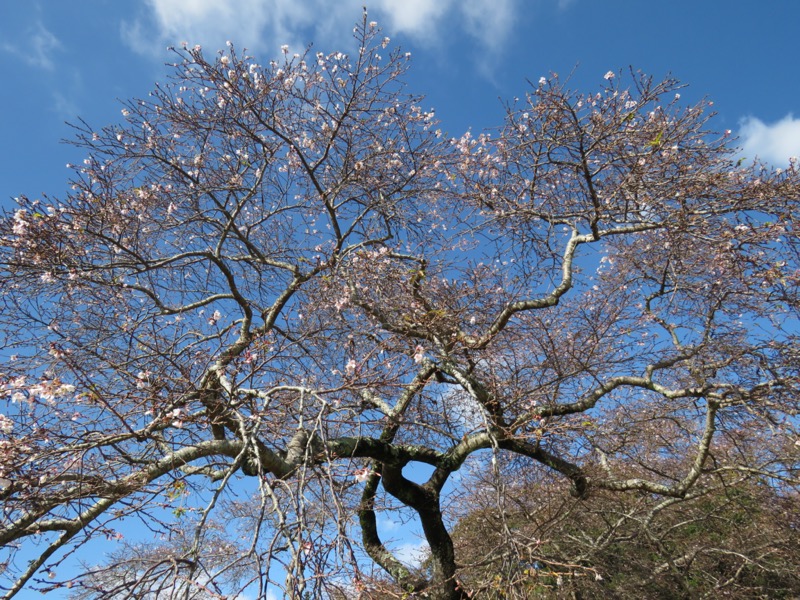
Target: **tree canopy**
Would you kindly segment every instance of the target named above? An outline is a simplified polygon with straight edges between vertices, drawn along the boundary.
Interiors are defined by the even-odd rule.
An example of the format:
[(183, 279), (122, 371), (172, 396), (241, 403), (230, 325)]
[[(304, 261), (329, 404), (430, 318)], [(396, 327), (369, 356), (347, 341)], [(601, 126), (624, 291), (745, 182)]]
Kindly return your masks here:
[[(774, 546), (797, 541), (798, 471), (798, 216), (800, 177), (796, 161), (784, 170), (738, 160), (728, 132), (713, 132), (708, 102), (685, 105), (678, 80), (610, 72), (594, 92), (577, 92), (556, 75), (532, 83), (497, 129), (451, 138), (403, 81), (411, 60), (366, 20), (354, 30), (359, 49), (351, 55), (310, 51), (262, 65), (233, 47), (209, 57), (198, 46), (178, 49), (171, 80), (143, 99), (125, 103), (122, 123), (99, 129), (80, 122), (74, 143), (87, 151), (64, 198), (19, 199), (0, 221), (0, 386), (0, 487), (3, 590), (11, 597), (24, 588), (69, 587), (81, 598), (213, 598), (245, 592), (290, 597), (419, 597), (454, 599), (492, 593), (523, 594), (590, 582), (600, 590), (625, 566), (613, 559), (645, 546), (652, 555), (630, 569), (673, 577), (682, 594), (700, 564), (704, 589), (800, 591), (788, 556)], [(385, 519), (414, 519), (431, 549), (421, 567), (404, 564), (381, 529)], [(109, 560), (66, 575), (59, 569), (94, 538), (117, 538), (134, 523), (159, 541), (122, 540)], [(772, 523), (780, 535), (729, 537), (735, 519)], [(702, 523), (708, 553), (683, 529), (686, 518)], [(725, 566), (702, 564), (725, 554)]]

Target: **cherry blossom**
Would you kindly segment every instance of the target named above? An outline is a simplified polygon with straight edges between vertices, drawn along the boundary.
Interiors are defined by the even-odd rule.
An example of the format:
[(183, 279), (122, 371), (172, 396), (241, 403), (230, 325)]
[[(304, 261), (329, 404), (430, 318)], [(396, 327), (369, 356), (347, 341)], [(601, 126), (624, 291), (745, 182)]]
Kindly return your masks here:
[[(279, 586), (291, 597), (343, 595), (335, 586), (355, 580), (376, 597), (424, 596), (449, 600), (506, 592), (492, 582), (499, 571), (521, 582), (516, 566), (534, 558), (567, 590), (575, 578), (591, 583), (601, 569), (546, 538), (553, 523), (565, 523), (593, 498), (619, 498), (615, 518), (636, 521), (640, 538), (650, 540), (649, 513), (689, 510), (718, 491), (773, 487), (789, 505), (796, 494), (798, 375), (796, 328), (800, 288), (797, 222), (800, 182), (796, 163), (780, 172), (734, 161), (729, 136), (715, 132), (707, 103), (684, 105), (679, 81), (610, 70), (593, 90), (575, 91), (554, 73), (537, 80), (505, 106), (505, 118), (448, 139), (435, 111), (406, 86), (411, 62), (366, 16), (356, 27), (357, 54), (314, 49), (260, 62), (229, 47), (206, 57), (199, 46), (177, 48), (172, 73), (145, 98), (125, 103), (123, 123), (107, 128), (76, 124), (76, 143), (87, 160), (75, 166), (62, 198), (19, 198), (0, 220), (1, 366), (0, 481), (2, 562), (18, 590), (36, 589), (55, 565), (66, 564), (93, 540), (135, 523), (157, 535), (147, 548), (123, 544), (107, 562), (80, 572), (81, 589), (169, 589), (190, 596), (189, 581), (230, 597)], [(419, 524), (429, 548), (424, 570), (407, 569), (376, 524), (391, 514)], [(773, 577), (758, 548), (742, 538), (740, 548), (720, 555), (744, 572)], [(472, 518), (491, 524), (493, 550), (474, 557), (459, 540)], [(548, 525), (522, 532), (507, 512), (522, 505), (530, 515), (548, 515)], [(689, 559), (663, 545), (669, 574)]]
[(366, 467), (359, 469), (354, 472), (354, 477), (356, 481), (362, 483), (366, 481), (373, 475), (377, 475), (378, 474)]
[(419, 364), (424, 360), (425, 356), (425, 349), (422, 345), (417, 345), (414, 352), (413, 359), (415, 363)]

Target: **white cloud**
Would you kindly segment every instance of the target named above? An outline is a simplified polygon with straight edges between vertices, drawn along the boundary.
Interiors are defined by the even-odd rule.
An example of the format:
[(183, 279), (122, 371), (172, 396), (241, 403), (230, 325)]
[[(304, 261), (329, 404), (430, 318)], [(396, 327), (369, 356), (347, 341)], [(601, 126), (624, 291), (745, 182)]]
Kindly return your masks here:
[(490, 2), (483, 0), (463, 0), (460, 6), (464, 16), (468, 32), (476, 38), (481, 40), (486, 49), (493, 51), (500, 51), (505, 39), (512, 27), (515, 15), (514, 0), (497, 0)]
[(436, 37), (436, 30), (440, 25), (440, 21), (452, 8), (453, 4), (452, 0), (407, 0), (400, 2), (389, 0), (377, 0), (369, 5), (378, 16), (388, 19), (387, 27), (394, 33), (404, 33), (419, 39), (431, 41)]
[[(302, 49), (307, 42), (312, 40), (323, 46), (349, 44), (351, 28), (360, 18), (364, 0), (240, 0), (236, 2), (221, 0), (144, 0), (144, 10), (138, 19), (123, 24), (123, 39), (139, 53), (162, 57), (165, 45), (178, 45), (183, 41), (202, 44), (209, 52), (223, 48), (226, 40), (231, 39), (240, 48), (245, 47), (255, 52), (277, 53), (281, 44), (289, 44), (292, 50)], [(446, 36), (464, 34), (476, 42), (479, 50), (495, 54), (502, 50), (515, 21), (518, 0), (373, 0), (366, 0), (370, 19), (378, 21), (388, 36), (401, 33), (428, 45), (439, 45)]]
[(379, 531), (383, 534), (395, 531), (402, 530), (404, 524), (399, 520), (395, 520), (389, 517), (384, 515), (380, 515), (377, 520), (377, 524)]
[(53, 101), (52, 109), (58, 116), (64, 120), (74, 119), (76, 115), (78, 115), (80, 111), (79, 107), (76, 102), (66, 95), (56, 89), (51, 93)]
[(2, 43), (2, 49), (17, 56), (30, 65), (47, 70), (54, 70), (54, 65), (52, 54), (63, 46), (56, 36), (49, 31), (41, 21), (37, 21), (33, 27), (24, 33), (25, 44), (14, 44), (6, 42)]
[(199, 43), (211, 51), (224, 48), (225, 41), (232, 39), (239, 48), (246, 47), (253, 50), (267, 48), (276, 50), (281, 44), (291, 42), (290, 32), (306, 25), (310, 15), (300, 4), (281, 0), (240, 0), (236, 3), (217, 0), (145, 0), (147, 11), (143, 18), (123, 24), (123, 38), (136, 52), (162, 57), (165, 45), (178, 45), (184, 40), (193, 45)]
[(392, 549), (395, 557), (403, 563), (411, 567), (418, 567), (425, 558), (430, 549), (429, 545), (424, 541), (419, 541), (415, 542), (407, 542), (396, 545)]
[(740, 121), (739, 135), (742, 154), (748, 159), (758, 158), (776, 166), (787, 166), (790, 157), (800, 157), (800, 118), (796, 119), (791, 113), (773, 124), (767, 124), (755, 117), (750, 116)]

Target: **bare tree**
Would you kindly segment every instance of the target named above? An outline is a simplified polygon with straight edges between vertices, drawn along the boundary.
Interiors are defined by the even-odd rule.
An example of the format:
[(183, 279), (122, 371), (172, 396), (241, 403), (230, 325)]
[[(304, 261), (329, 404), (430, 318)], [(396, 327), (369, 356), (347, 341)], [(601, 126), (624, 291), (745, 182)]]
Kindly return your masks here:
[[(410, 60), (365, 20), (355, 31), (359, 49), (353, 56), (310, 52), (262, 66), (231, 48), (210, 59), (198, 47), (178, 49), (171, 82), (123, 108), (124, 124), (99, 130), (81, 123), (75, 141), (88, 152), (64, 199), (19, 200), (0, 225), (4, 409), (0, 425), (5, 590), (9, 598), (25, 587), (69, 586), (85, 598), (215, 598), (245, 590), (264, 595), (270, 587), (290, 598), (416, 595), (439, 599), (467, 598), (473, 567), (456, 553), (449, 529), (461, 513), (457, 499), (480, 478), (494, 482), (494, 501), (502, 522), (516, 479), (547, 473), (568, 484), (577, 500), (633, 490), (668, 502), (753, 478), (793, 487), (797, 482), (798, 350), (797, 164), (781, 171), (736, 163), (727, 135), (710, 132), (706, 104), (683, 107), (677, 81), (609, 73), (595, 94), (576, 93), (555, 76), (532, 85), (526, 97), (508, 107), (506, 123), (494, 133), (447, 140), (421, 99), (407, 94), (402, 81)], [(116, 536), (133, 522), (161, 539), (157, 547), (122, 546), (111, 562), (65, 580), (58, 567), (91, 538)], [(403, 508), (420, 523), (431, 557), (420, 570), (405, 565), (382, 539), (377, 517)], [(405, 467), (425, 463), (432, 472), (424, 483), (412, 482)]]

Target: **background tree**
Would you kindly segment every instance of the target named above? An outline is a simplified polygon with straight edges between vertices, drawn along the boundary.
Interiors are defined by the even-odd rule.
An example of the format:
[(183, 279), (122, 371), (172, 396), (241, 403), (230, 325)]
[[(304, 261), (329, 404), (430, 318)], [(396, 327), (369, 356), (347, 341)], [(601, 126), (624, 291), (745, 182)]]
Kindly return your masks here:
[[(70, 586), (83, 597), (206, 597), (277, 589), (289, 598), (421, 592), (431, 598), (463, 598), (486, 587), (473, 553), (454, 546), (449, 527), (465, 512), (456, 501), (479, 477), (492, 483), (494, 508), (509, 532), (516, 486), (532, 479), (567, 483), (575, 499), (614, 503), (613, 493), (633, 492), (668, 504), (736, 488), (752, 496), (756, 480), (782, 498), (797, 484), (797, 240), (798, 172), (795, 164), (783, 172), (735, 163), (727, 136), (709, 132), (705, 104), (682, 107), (676, 81), (608, 75), (597, 93), (575, 93), (555, 76), (533, 85), (525, 98), (509, 107), (505, 124), (495, 133), (447, 139), (420, 100), (403, 90), (408, 55), (389, 51), (375, 24), (365, 21), (354, 31), (360, 48), (353, 56), (307, 52), (262, 66), (231, 48), (210, 60), (197, 47), (178, 50), (171, 83), (124, 107), (124, 124), (99, 130), (79, 124), (75, 142), (89, 152), (64, 199), (18, 200), (0, 224), (5, 405), (1, 425), (4, 570), (8, 598), (26, 586)], [(128, 543), (108, 562), (76, 577), (60, 578), (57, 567), (94, 536), (117, 537), (125, 523), (141, 523), (161, 541), (157, 547)], [(380, 536), (377, 516), (402, 507), (418, 520), (431, 551), (425, 569), (414, 571), (399, 561)], [(572, 572), (607, 576), (603, 553), (588, 553)], [(406, 466), (427, 464), (432, 472), (424, 483), (412, 482)]]
[(462, 500), (464, 516), (453, 529), (454, 544), (461, 561), (470, 567), (461, 570), (464, 583), (480, 597), (493, 598), (579, 597), (584, 598), (793, 598), (800, 586), (797, 570), (800, 533), (797, 520), (798, 504), (797, 492), (765, 480), (709, 478), (683, 498), (664, 498), (648, 494), (598, 491), (583, 501), (570, 497), (563, 485), (549, 477), (524, 478), (503, 489), (503, 511), (497, 509), (497, 481), (487, 480)]

